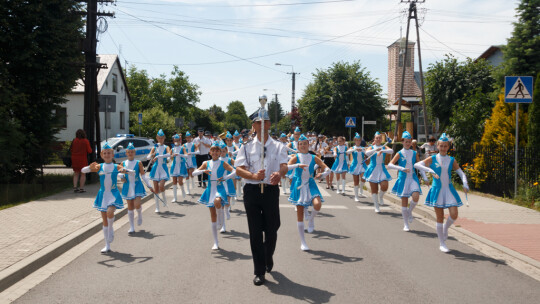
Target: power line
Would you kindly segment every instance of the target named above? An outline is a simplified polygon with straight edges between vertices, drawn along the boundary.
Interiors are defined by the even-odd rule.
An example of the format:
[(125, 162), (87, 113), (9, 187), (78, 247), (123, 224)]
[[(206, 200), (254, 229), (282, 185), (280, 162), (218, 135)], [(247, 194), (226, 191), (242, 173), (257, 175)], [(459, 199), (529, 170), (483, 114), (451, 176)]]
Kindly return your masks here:
[(434, 39), (441, 44), (445, 46), (451, 50), (465, 57), (469, 57), (468, 56), (452, 48), (446, 44), (442, 42), (432, 35), (427, 32), (422, 28), (419, 29), (423, 31), (423, 32), (429, 36)]
[(262, 7), (285, 6), (310, 5), (319, 4), (327, 4), (345, 2), (353, 2), (358, 0), (329, 0), (325, 1), (300, 2), (285, 3), (263, 4), (255, 4), (223, 5), (207, 5), (201, 4), (179, 3), (166, 3), (144, 2), (118, 1), (121, 3), (126, 3), (140, 5), (170, 6), (178, 6), (201, 7), (210, 8), (215, 7), (213, 8), (234, 7)]

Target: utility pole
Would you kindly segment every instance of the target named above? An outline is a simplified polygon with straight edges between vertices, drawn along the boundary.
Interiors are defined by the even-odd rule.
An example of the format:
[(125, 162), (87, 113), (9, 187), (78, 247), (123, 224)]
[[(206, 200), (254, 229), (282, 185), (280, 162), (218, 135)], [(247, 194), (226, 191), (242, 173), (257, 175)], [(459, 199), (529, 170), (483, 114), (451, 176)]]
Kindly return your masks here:
[[(428, 124), (426, 105), (425, 100), (424, 81), (422, 67), (421, 53), (418, 18), (416, 3), (424, 3), (426, 0), (401, 0), (401, 3), (409, 3), (409, 8), (408, 13), (405, 46), (405, 50), (403, 64), (403, 68), (400, 91), (398, 102), (398, 110), (394, 135), (394, 146), (396, 140), (398, 136), (399, 124), (401, 121), (401, 106), (403, 95), (405, 76), (405, 71), (407, 64), (406, 64), (408, 52), (409, 31), (411, 19), (415, 19), (415, 23), (416, 29), (418, 50), (419, 58), (420, 80), (422, 104), (422, 108), (424, 117), (424, 128), (426, 139), (429, 139), (430, 132), (428, 127), (429, 123)], [(414, 65), (410, 67), (414, 70)]]
[(291, 108), (291, 112), (296, 108), (295, 101), (295, 78), (296, 74), (301, 74), (297, 72), (292, 71), (294, 72), (289, 72), (287, 73), (292, 75), (292, 93)]
[[(85, 78), (84, 82), (85, 86), (84, 99), (84, 117), (83, 124), (87, 137), (90, 142), (91, 147), (95, 147), (95, 125), (96, 115), (99, 119), (99, 112), (96, 110), (97, 106), (97, 71), (104, 65), (97, 62), (96, 48), (97, 46), (97, 18), (103, 16), (108, 16), (113, 17), (114, 13), (97, 12), (97, 3), (113, 3), (113, 0), (86, 0), (80, 2), (87, 2), (86, 21), (86, 38), (84, 42), (85, 62)], [(95, 149), (92, 149), (90, 160), (91, 163), (96, 159)], [(96, 127), (99, 128), (99, 122)]]

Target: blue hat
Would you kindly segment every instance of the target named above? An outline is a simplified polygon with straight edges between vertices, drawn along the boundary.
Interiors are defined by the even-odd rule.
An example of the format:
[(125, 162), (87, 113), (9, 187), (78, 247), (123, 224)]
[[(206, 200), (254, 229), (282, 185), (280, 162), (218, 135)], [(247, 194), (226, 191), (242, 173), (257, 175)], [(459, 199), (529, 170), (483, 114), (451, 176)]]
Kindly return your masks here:
[(227, 145), (222, 141), (220, 141), (220, 148), (223, 149), (227, 148)]
[(281, 133), (280, 138), (286, 138), (287, 137), (285, 133)]
[(181, 137), (177, 134), (176, 134), (171, 138), (175, 139), (179, 139)]
[(112, 147), (108, 144), (110, 143), (106, 142), (102, 145), (101, 149), (104, 150), (112, 149)]
[(294, 131), (295, 132), (301, 132), (300, 128), (297, 126)]
[(157, 136), (165, 136), (165, 135), (162, 129), (160, 129), (157, 134)]
[(402, 138), (405, 139), (412, 139), (412, 138), (411, 134), (407, 131), (404, 131), (402, 134)]
[(128, 146), (125, 148), (128, 150), (135, 150), (135, 148), (132, 142), (129, 142)]
[(290, 139), (290, 141), (294, 141), (294, 136), (292, 136), (288, 139)]
[(309, 140), (304, 134), (301, 134), (298, 140), (300, 143), (300, 141), (304, 141)]
[(449, 138), (447, 137), (446, 133), (442, 133), (439, 139), (440, 140), (438, 141), (449, 142)]
[(212, 143), (211, 147), (215, 147), (222, 148), (220, 146), (220, 142), (218, 141), (216, 141)]
[(227, 131), (226, 138), (232, 138), (233, 137), (229, 131)]
[(188, 130), (185, 135), (187, 137), (191, 137), (191, 134)]
[(357, 131), (354, 138), (357, 139), (355, 138), (361, 139), (361, 137)]
[(381, 134), (378, 130), (375, 134), (375, 136), (380, 135)]
[(239, 140), (240, 144), (243, 144), (243, 139), (241, 137)]
[(240, 132), (239, 134), (238, 130), (235, 130), (234, 134), (232, 135), (236, 136), (240, 136)]

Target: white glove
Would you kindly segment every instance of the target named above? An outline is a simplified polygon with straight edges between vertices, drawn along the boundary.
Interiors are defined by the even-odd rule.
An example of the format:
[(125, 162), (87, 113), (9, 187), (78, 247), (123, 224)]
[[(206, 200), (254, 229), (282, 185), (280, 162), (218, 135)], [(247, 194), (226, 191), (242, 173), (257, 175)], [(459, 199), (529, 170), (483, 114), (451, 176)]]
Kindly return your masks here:
[(387, 166), (387, 168), (396, 170), (401, 171), (405, 171), (406, 168), (405, 168), (401, 166), (395, 165), (391, 163), (390, 162)]
[(430, 173), (432, 174), (436, 174), (434, 170), (430, 168), (425, 166), (423, 161), (421, 161), (414, 164), (414, 168), (415, 168), (421, 171), (425, 171)]
[(469, 190), (468, 182), (466, 176), (462, 170), (461, 168), (460, 168), (456, 170), (456, 172), (461, 179), (462, 180), (463, 186), (466, 190)]

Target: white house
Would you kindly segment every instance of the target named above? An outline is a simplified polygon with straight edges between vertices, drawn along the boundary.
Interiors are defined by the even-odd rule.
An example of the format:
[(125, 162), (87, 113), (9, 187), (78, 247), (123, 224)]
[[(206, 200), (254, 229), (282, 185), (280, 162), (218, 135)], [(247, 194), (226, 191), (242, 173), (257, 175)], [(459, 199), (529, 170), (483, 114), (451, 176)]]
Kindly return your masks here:
[[(129, 133), (129, 113), (130, 97), (125, 78), (118, 56), (114, 54), (109, 55), (98, 55), (98, 62), (106, 64), (107, 68), (100, 69), (97, 76), (98, 95), (101, 100), (99, 118), (100, 116), (100, 126), (101, 140), (115, 136), (118, 133)], [(66, 96), (67, 101), (57, 113), (63, 127), (57, 135), (57, 140), (62, 142), (67, 141), (71, 141), (75, 136), (76, 130), (84, 128), (84, 84), (82, 80), (78, 80), (71, 93)], [(105, 103), (103, 97), (107, 100)], [(108, 103), (108, 107), (104, 106)]]

